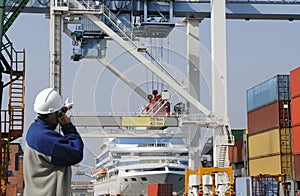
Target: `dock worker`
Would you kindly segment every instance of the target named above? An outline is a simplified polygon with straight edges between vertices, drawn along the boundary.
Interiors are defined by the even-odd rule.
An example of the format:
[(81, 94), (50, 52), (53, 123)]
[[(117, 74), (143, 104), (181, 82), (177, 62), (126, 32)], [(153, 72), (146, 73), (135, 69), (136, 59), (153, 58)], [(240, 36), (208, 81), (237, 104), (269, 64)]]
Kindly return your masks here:
[[(80, 162), (83, 158), (83, 151), (84, 145), (82, 140), (75, 127), (70, 120), (70, 118), (62, 111), (63, 103), (62, 99), (58, 92), (51, 88), (48, 88), (41, 91), (36, 97), (34, 105), (34, 110), (38, 115), (29, 128), (26, 137), (24, 157), (23, 163), (25, 187), (24, 192), (24, 196), (66, 196), (70, 195), (71, 185), (71, 177), (72, 175), (71, 166)], [(55, 130), (59, 123), (63, 134), (61, 134)]]

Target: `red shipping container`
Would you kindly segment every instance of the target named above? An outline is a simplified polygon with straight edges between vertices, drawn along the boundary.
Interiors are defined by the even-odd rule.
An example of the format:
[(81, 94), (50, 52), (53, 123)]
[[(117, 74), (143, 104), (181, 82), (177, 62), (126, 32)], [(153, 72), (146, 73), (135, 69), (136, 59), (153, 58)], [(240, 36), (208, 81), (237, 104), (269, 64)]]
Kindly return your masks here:
[(300, 97), (296, 97), (296, 98), (291, 99), (291, 114), (292, 122), (292, 126), (296, 126), (300, 125)]
[(236, 140), (234, 146), (228, 146), (228, 150), (229, 160), (230, 163), (234, 163), (243, 162), (244, 160), (244, 151), (243, 140), (238, 140), (237, 142)]
[(148, 184), (148, 196), (172, 196), (173, 192), (173, 185), (171, 184)]
[(17, 195), (18, 192), (17, 185), (7, 185), (6, 188), (6, 195), (9, 196), (13, 196)]
[(290, 101), (277, 101), (247, 113), (248, 125), (248, 134), (253, 134), (258, 133), (263, 131), (277, 128), (290, 127), (291, 127), (291, 122)]
[(292, 144), (293, 154), (295, 155), (300, 154), (300, 126), (295, 126), (297, 127), (292, 127)]
[(300, 96), (300, 67), (299, 67), (291, 71), (290, 72), (290, 90), (291, 98), (294, 98)]
[(300, 180), (300, 155), (294, 155), (294, 178), (297, 182), (298, 181)]

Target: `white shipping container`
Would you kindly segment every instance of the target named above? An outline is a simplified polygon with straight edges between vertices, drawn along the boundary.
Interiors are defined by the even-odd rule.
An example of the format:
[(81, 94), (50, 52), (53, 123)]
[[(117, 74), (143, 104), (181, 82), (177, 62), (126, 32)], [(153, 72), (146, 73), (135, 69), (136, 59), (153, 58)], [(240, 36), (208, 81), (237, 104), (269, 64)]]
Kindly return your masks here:
[(252, 196), (252, 177), (240, 177), (235, 179), (235, 186), (236, 184), (235, 188), (236, 196)]

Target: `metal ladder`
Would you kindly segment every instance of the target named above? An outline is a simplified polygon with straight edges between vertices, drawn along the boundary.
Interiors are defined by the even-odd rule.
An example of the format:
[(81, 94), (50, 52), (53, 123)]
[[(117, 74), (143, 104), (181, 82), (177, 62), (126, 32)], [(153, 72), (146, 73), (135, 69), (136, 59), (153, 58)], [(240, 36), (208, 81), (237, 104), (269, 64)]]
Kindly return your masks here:
[(220, 145), (219, 150), (220, 148), (220, 155), (218, 160), (218, 164), (219, 166), (217, 167), (225, 167), (226, 163), (227, 149), (228, 146), (226, 145)]

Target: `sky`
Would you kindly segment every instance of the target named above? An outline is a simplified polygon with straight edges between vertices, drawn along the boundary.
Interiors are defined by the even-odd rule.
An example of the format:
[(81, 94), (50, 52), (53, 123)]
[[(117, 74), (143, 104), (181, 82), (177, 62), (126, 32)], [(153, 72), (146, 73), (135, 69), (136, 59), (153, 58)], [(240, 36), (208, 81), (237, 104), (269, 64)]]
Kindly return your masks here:
[[(227, 41), (228, 111), (232, 129), (247, 129), (246, 90), (278, 74), (287, 74), (300, 65), (300, 21), (289, 21), (227, 20)], [(111, 112), (136, 112), (148, 103), (137, 95), (106, 69), (97, 60), (83, 60), (75, 63), (69, 59), (72, 54), (72, 41), (64, 34), (63, 45), (63, 95), (64, 99), (68, 97), (74, 101), (74, 113), (89, 114), (93, 112), (99, 114), (107, 114)], [(49, 21), (41, 14), (21, 14), (14, 23), (7, 33), (15, 48), (19, 50), (26, 49), (25, 104), (25, 131), (36, 116), (33, 110), (33, 102), (38, 92), (45, 88), (49, 87)], [(150, 93), (156, 81), (152, 82), (153, 75), (131, 57), (123, 51), (115, 43), (108, 43), (107, 55), (120, 70)], [(171, 65), (176, 64), (176, 69), (183, 72), (186, 68), (185, 63), (185, 29), (177, 28), (171, 32), (169, 38), (163, 41), (170, 52), (165, 55)], [(210, 19), (204, 19), (200, 25), (200, 38), (201, 46), (200, 63), (203, 68), (201, 76), (209, 81), (210, 51)], [(98, 154), (99, 139), (95, 138), (85, 142), (88, 150), (85, 154), (86, 164), (94, 166), (90, 158)], [(209, 97), (209, 87), (205, 88), (203, 97)], [(172, 104), (176, 103), (181, 97), (174, 96)], [(8, 97), (8, 93), (4, 92), (4, 99)], [(2, 108), (6, 107), (4, 100)]]

